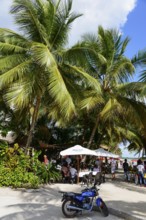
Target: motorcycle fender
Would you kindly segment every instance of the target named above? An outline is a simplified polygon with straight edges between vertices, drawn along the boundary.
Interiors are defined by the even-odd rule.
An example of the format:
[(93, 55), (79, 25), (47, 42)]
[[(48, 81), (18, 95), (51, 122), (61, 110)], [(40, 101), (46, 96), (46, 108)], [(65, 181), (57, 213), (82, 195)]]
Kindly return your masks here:
[(96, 200), (96, 204), (99, 208), (100, 207), (102, 200), (99, 196)]
[(67, 196), (65, 195), (63, 196), (61, 201), (63, 202), (65, 200), (69, 199), (73, 199), (73, 197), (71, 196)]

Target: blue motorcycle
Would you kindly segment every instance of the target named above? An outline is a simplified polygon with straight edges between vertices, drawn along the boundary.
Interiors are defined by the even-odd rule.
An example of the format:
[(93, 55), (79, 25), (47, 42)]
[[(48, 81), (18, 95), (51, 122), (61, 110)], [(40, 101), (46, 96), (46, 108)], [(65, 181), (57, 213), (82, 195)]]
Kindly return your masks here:
[(68, 218), (72, 218), (76, 216), (78, 214), (82, 214), (83, 211), (87, 211), (90, 212), (93, 210), (94, 206), (94, 200), (97, 207), (98, 207), (102, 214), (105, 217), (109, 215), (109, 212), (107, 207), (105, 203), (99, 195), (98, 191), (100, 190), (96, 187), (97, 184), (95, 183), (93, 187), (89, 188), (86, 188), (79, 193), (69, 192), (64, 192), (60, 191), (60, 193), (64, 194), (62, 196), (62, 211), (64, 215)]

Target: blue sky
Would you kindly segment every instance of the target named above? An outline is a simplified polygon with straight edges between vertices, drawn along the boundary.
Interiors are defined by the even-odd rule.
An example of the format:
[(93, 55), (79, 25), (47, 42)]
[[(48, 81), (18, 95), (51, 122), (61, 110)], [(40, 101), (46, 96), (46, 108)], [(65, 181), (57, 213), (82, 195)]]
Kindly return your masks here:
[(134, 54), (136, 54), (138, 50), (146, 48), (146, 29), (144, 25), (146, 20), (146, 0), (138, 0), (137, 3), (137, 4), (133, 11), (129, 13), (127, 20), (127, 21), (123, 27), (122, 28), (123, 35), (124, 37), (129, 36), (130, 40), (131, 39), (127, 48), (126, 55), (131, 58)]
[[(146, 20), (146, 0), (73, 0), (73, 7), (74, 11), (85, 14), (77, 20), (73, 25), (71, 30), (69, 44), (72, 45), (80, 39), (83, 34), (88, 32), (97, 33), (98, 25), (102, 25), (105, 28), (116, 28), (122, 32), (124, 38), (128, 36), (131, 39), (127, 48), (126, 55), (130, 58), (138, 52), (138, 50), (146, 48), (146, 29), (144, 25)], [(12, 29), (17, 30), (15, 25), (13, 23), (12, 16), (8, 12), (13, 0), (0, 0), (0, 27), (4, 27)], [(130, 154), (125, 150), (123, 150), (123, 156), (132, 156), (135, 154)]]
[[(146, 19), (146, 0), (138, 0), (137, 3), (136, 7), (134, 9), (128, 16), (127, 21), (123, 27), (122, 28), (123, 36), (126, 37), (128, 36), (130, 39), (130, 41), (127, 48), (126, 55), (130, 58), (140, 50), (146, 48), (146, 28), (142, 25), (145, 23)], [(123, 156), (132, 157), (134, 156), (135, 158), (135, 153), (129, 153), (125, 146), (121, 145), (122, 153), (123, 151)], [(136, 157), (140, 156), (137, 153)]]

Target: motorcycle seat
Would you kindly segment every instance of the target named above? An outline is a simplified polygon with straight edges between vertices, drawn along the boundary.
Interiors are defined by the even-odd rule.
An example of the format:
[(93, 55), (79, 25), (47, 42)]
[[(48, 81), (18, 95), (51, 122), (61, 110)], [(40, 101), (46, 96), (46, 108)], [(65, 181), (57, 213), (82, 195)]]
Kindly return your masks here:
[(59, 191), (59, 193), (61, 193), (65, 194), (69, 196), (80, 196), (81, 194), (82, 193), (69, 192)]

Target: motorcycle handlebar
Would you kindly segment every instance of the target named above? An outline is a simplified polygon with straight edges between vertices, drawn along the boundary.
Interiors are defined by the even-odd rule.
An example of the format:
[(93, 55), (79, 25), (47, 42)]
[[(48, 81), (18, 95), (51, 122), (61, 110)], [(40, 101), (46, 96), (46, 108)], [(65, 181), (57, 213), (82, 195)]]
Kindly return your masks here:
[[(98, 190), (100, 190), (96, 187), (97, 183), (93, 183), (95, 184), (91, 187), (89, 189), (88, 187), (82, 190), (82, 192), (94, 189)], [(99, 185), (102, 183), (98, 184)]]

